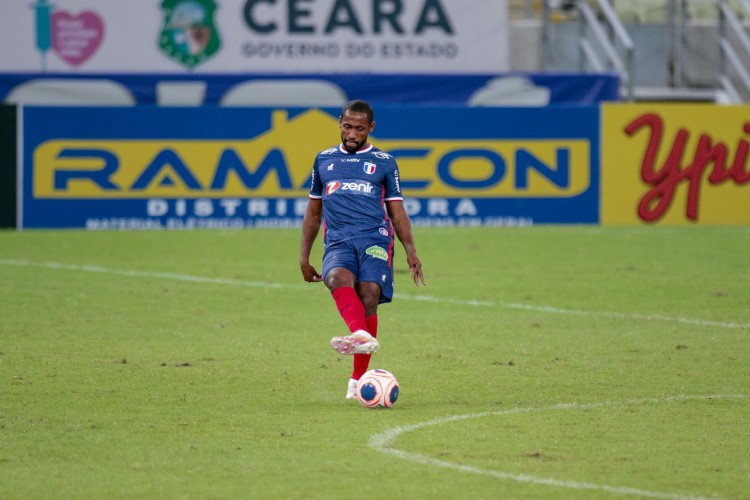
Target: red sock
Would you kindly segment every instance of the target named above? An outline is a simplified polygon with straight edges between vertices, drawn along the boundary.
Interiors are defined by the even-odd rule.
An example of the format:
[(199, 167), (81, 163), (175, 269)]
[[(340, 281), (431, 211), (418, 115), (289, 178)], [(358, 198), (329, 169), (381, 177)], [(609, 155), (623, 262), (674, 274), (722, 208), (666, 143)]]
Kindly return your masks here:
[[(367, 371), (371, 357), (369, 354), (353, 354), (353, 370), (351, 378), (357, 380), (359, 380), (363, 374)], [(366, 320), (367, 330), (373, 337), (377, 337), (378, 319), (378, 315), (373, 315), (365, 318)]]
[(352, 333), (358, 330), (367, 330), (367, 325), (365, 317), (365, 309), (354, 288), (352, 287), (340, 287), (332, 291), (332, 295), (341, 316)]

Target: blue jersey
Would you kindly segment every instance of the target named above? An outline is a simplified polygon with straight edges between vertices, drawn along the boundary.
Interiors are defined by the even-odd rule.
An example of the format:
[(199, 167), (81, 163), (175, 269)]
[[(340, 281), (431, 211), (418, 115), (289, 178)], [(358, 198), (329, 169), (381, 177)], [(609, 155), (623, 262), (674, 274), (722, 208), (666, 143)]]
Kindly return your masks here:
[(378, 234), (393, 239), (393, 230), (384, 205), (384, 201), (404, 200), (400, 190), (398, 167), (394, 157), (372, 146), (355, 153), (349, 153), (340, 145), (321, 152), (316, 156), (312, 171), (312, 181), (309, 197), (313, 199), (323, 199), (324, 242), (336, 242), (355, 238), (372, 237)]

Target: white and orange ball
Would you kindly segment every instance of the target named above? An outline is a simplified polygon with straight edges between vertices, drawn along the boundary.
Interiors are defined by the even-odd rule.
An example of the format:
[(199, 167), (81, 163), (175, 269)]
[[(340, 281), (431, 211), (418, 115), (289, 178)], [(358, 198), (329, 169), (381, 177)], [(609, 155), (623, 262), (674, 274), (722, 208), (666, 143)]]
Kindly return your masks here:
[(356, 393), (358, 401), (364, 406), (369, 408), (382, 407), (388, 408), (393, 406), (397, 401), (399, 394), (399, 385), (397, 380), (392, 373), (382, 369), (375, 369), (367, 372), (361, 377), (358, 384)]

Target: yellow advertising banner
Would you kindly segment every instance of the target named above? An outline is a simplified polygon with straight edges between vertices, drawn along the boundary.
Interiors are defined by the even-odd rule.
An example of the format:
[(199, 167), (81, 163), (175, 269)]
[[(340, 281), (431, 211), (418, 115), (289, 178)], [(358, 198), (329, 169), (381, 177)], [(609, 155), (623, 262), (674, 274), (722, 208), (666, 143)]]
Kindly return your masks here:
[(704, 104), (607, 104), (602, 106), (601, 221), (603, 225), (633, 225), (642, 224), (681, 225), (696, 224), (727, 225), (750, 224), (750, 167), (748, 160), (750, 129), (750, 106), (721, 106)]
[[(34, 150), (33, 195), (39, 199), (144, 199), (157, 197), (202, 198), (209, 196), (230, 197), (307, 197), (313, 160), (321, 145), (336, 143), (338, 119), (314, 109), (291, 118), (283, 111), (274, 111), (270, 131), (252, 139), (213, 140), (133, 139), (76, 140), (60, 139), (46, 141)], [(396, 156), (403, 171), (402, 182), (412, 196), (435, 197), (510, 198), (572, 198), (580, 195), (591, 187), (591, 148), (589, 140), (564, 138), (518, 140), (484, 139), (468, 140), (446, 139), (377, 139), (377, 130), (370, 137), (378, 147)]]

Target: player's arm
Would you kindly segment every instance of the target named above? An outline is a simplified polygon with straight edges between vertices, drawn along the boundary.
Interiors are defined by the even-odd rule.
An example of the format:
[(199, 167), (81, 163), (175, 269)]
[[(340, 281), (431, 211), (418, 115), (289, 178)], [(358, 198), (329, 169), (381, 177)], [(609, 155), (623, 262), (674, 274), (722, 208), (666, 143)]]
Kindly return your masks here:
[(422, 269), (422, 265), (417, 255), (416, 249), (411, 229), (411, 222), (404, 208), (402, 200), (393, 200), (391, 201), (386, 201), (386, 207), (397, 237), (401, 242), (406, 252), (407, 260), (413, 281), (418, 287), (420, 283), (426, 285)]
[(320, 228), (322, 215), (322, 199), (318, 198), (310, 198), (308, 204), (302, 223), (302, 230), (300, 256), (300, 266), (303, 277), (307, 282), (315, 282), (322, 281), (322, 277), (314, 267), (310, 263), (310, 256), (313, 244), (316, 238)]

